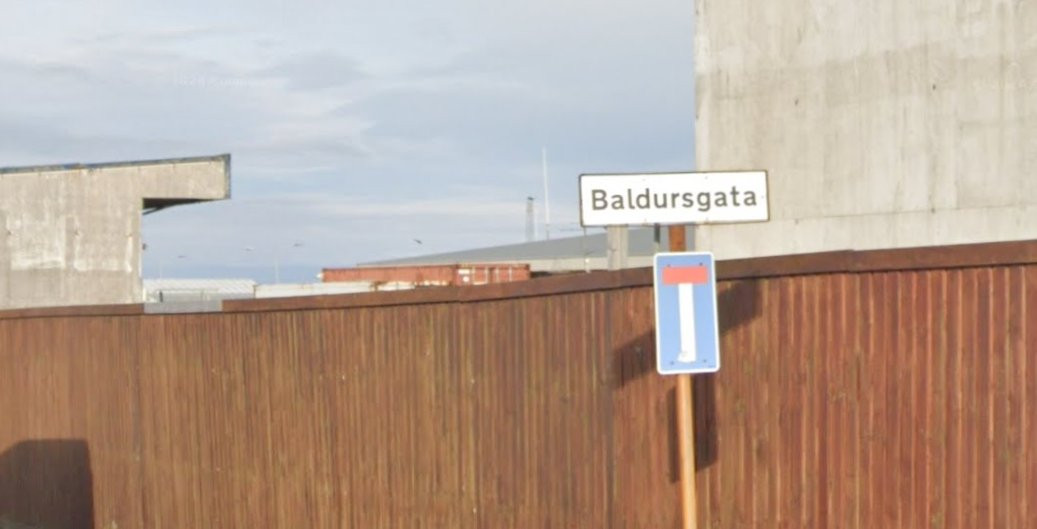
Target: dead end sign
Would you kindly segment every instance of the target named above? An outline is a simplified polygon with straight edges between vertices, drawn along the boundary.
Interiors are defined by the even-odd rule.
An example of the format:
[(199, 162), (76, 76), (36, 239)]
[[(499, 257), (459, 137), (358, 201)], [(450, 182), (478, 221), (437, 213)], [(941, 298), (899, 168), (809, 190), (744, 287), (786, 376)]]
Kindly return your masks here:
[(654, 288), (656, 323), (656, 339), (657, 369), (660, 374), (688, 374), (717, 372), (720, 366), (716, 294), (715, 260), (712, 254), (707, 252), (656, 253), (654, 260)]

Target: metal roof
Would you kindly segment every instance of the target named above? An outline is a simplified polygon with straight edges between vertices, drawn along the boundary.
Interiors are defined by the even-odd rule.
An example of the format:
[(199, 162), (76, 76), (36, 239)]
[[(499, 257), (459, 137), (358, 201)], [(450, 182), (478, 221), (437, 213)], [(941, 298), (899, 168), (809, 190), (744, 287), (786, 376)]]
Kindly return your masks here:
[[(601, 269), (605, 267), (607, 234), (600, 232), (586, 235), (435, 254), (361, 263), (360, 266), (378, 266), (420, 264), (489, 263), (529, 263), (533, 271), (551, 271)], [(629, 234), (629, 260), (631, 266), (649, 266), (651, 258), (657, 250), (652, 228), (631, 228)], [(666, 248), (668, 244), (668, 230), (661, 229), (659, 248)]]

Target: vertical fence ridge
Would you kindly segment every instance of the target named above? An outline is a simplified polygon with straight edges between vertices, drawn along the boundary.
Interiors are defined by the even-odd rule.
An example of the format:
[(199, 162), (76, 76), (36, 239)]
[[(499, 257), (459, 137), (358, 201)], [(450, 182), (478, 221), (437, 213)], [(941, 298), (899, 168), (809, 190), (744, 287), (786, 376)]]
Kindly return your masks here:
[[(94, 529), (160, 527), (673, 527), (678, 519), (673, 381), (655, 374), (652, 295), (647, 286), (575, 290), (556, 278), (559, 293), (466, 299), (445, 297), (412, 303), (182, 315), (28, 315), (0, 320), (0, 517)], [(946, 269), (835, 272), (722, 280), (719, 295), (724, 367), (718, 374), (699, 377), (694, 389), (700, 525), (713, 528), (776, 527), (1037, 527), (1037, 264)], [(68, 510), (55, 499), (70, 494), (89, 499), (91, 509)], [(79, 469), (75, 479), (58, 479), (57, 469)]]

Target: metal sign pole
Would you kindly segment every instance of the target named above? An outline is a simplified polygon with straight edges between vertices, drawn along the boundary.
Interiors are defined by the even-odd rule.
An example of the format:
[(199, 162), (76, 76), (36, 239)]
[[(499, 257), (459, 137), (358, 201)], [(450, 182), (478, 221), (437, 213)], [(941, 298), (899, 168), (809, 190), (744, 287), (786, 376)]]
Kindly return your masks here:
[(628, 264), (629, 248), (629, 229), (625, 226), (608, 226), (606, 240), (607, 250), (607, 266), (609, 270), (618, 270), (626, 268)]
[[(677, 376), (676, 397), (676, 418), (679, 441), (680, 479), (681, 493), (682, 529), (697, 529), (697, 513), (695, 471), (694, 408), (692, 379), (690, 374), (682, 374)], [(668, 227), (669, 247), (670, 252), (678, 252), (687, 251), (685, 225), (673, 225)]]

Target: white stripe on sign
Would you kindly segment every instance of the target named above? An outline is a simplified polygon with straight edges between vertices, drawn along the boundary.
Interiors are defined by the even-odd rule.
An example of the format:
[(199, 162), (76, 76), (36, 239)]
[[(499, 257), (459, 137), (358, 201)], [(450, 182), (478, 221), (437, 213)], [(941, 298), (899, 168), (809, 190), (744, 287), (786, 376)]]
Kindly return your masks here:
[(678, 285), (678, 315), (680, 322), (680, 345), (681, 351), (678, 357), (678, 361), (685, 363), (692, 363), (697, 359), (696, 340), (695, 317), (693, 291), (694, 283), (682, 283)]

